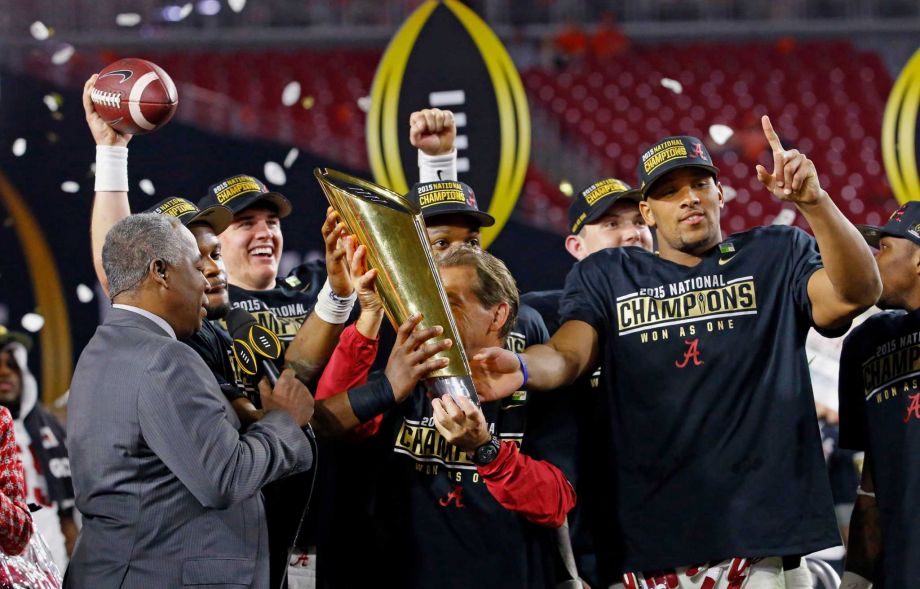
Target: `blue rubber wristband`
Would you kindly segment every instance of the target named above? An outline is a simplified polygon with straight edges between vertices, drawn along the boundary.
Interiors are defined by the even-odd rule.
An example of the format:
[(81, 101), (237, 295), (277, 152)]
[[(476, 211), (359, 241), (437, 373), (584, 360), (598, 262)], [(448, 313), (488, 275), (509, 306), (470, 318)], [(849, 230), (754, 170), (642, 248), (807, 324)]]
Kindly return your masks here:
[(523, 374), (523, 382), (521, 388), (526, 387), (528, 380), (528, 376), (529, 378), (527, 367), (522, 357), (519, 353), (515, 353), (516, 356), (519, 361), (520, 367)]

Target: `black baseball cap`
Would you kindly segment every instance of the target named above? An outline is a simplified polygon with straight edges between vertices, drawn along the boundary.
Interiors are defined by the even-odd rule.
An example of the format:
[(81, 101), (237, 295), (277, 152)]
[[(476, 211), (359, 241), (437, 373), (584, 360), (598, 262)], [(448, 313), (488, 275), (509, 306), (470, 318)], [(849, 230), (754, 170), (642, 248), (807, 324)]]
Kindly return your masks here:
[(879, 249), (879, 242), (882, 237), (887, 236), (907, 239), (920, 246), (920, 201), (911, 201), (904, 204), (894, 211), (884, 226), (855, 225), (869, 245)]
[(5, 325), (0, 325), (0, 349), (1, 349), (12, 343), (20, 343), (28, 350), (30, 350), (33, 344), (32, 338), (26, 334), (14, 331), (10, 331)]
[(207, 195), (197, 203), (201, 208), (205, 208), (217, 205), (223, 205), (236, 214), (251, 206), (260, 200), (268, 202), (277, 208), (279, 218), (283, 218), (289, 215), (293, 209), (289, 200), (280, 193), (271, 191), (258, 179), (252, 176), (240, 174), (230, 177), (210, 187)]
[(569, 226), (572, 234), (577, 234), (584, 226), (597, 220), (604, 215), (609, 208), (616, 202), (624, 199), (633, 201), (637, 203), (641, 200), (641, 193), (624, 182), (615, 178), (605, 178), (585, 188), (575, 195), (568, 211)]
[(189, 200), (179, 197), (169, 197), (143, 212), (161, 214), (178, 218), (186, 227), (194, 223), (204, 223), (210, 226), (217, 235), (222, 232), (233, 222), (233, 212), (225, 206), (217, 205), (201, 209)]
[(463, 214), (476, 219), (482, 227), (488, 227), (494, 225), (495, 221), (494, 217), (478, 209), (475, 194), (471, 187), (460, 181), (435, 181), (434, 182), (416, 183), (405, 197), (420, 207), (423, 217), (427, 220), (434, 217), (450, 214)]
[(647, 197), (650, 187), (659, 179), (672, 170), (685, 167), (696, 167), (705, 169), (717, 177), (719, 173), (719, 169), (713, 165), (712, 159), (706, 147), (700, 139), (690, 136), (672, 136), (661, 140), (648, 149), (640, 158), (637, 174), (643, 199)]

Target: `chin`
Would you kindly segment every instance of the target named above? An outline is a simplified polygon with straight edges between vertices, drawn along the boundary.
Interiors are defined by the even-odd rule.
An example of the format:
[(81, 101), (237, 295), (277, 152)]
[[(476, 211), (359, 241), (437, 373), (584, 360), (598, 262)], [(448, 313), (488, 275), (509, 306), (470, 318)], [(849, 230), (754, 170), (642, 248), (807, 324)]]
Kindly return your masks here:
[(209, 303), (207, 307), (207, 313), (206, 320), (218, 320), (222, 319), (226, 316), (230, 309), (229, 301), (223, 299), (221, 303), (215, 304)]

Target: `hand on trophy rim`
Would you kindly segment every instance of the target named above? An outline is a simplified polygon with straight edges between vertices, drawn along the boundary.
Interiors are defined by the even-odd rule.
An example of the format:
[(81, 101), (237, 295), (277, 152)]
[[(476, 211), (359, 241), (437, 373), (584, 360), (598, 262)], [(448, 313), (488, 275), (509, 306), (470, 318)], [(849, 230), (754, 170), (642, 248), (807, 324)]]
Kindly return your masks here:
[(439, 398), (432, 399), (433, 416), (436, 428), (449, 443), (468, 453), (472, 453), (479, 447), (488, 442), (491, 437), (483, 412), (469, 398), (463, 397), (456, 399), (449, 395), (445, 395)]
[(345, 225), (341, 222), (339, 214), (330, 205), (327, 209), (326, 217), (321, 230), (325, 245), (325, 257), (327, 274), (331, 288), (339, 297), (348, 297), (355, 291), (343, 241), (348, 235)]
[(450, 361), (446, 358), (432, 358), (437, 354), (452, 348), (453, 342), (446, 338), (442, 340), (428, 343), (430, 339), (441, 335), (444, 331), (441, 326), (434, 326), (423, 329), (416, 329), (424, 317), (420, 313), (410, 317), (399, 327), (395, 344), (391, 352), (384, 372), (390, 382), (397, 402), (402, 402), (411, 394), (420, 380), (432, 372), (446, 367)]
[(503, 348), (492, 347), (480, 350), (470, 361), (471, 375), (477, 392), (482, 402), (487, 402), (505, 398), (517, 391), (523, 386), (524, 379), (520, 364), (516, 354)]

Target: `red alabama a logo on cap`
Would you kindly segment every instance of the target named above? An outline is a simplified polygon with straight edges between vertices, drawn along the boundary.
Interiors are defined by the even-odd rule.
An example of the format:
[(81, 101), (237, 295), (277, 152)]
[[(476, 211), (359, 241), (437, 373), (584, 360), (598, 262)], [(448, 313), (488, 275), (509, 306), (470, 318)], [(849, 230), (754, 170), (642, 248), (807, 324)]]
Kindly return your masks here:
[(702, 147), (702, 143), (692, 143), (693, 151), (688, 154), (688, 158), (694, 159), (699, 158), (705, 161), (708, 161), (708, 159), (704, 153)]

